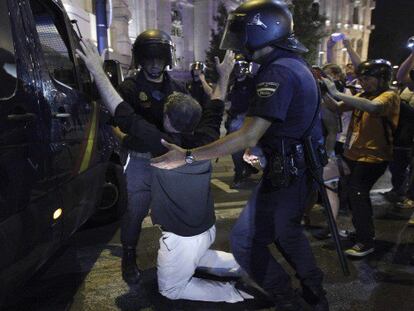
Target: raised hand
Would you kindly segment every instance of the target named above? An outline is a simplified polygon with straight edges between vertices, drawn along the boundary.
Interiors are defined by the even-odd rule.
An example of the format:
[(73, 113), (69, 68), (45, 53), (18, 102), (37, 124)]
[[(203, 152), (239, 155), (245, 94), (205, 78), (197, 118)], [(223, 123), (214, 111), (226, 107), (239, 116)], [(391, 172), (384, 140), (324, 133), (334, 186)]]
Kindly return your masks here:
[(216, 55), (215, 58), (216, 69), (221, 78), (222, 77), (225, 78), (229, 77), (233, 69), (235, 62), (235, 54), (232, 50), (227, 50), (224, 57), (222, 62), (220, 63), (219, 59)]
[(84, 62), (91, 74), (95, 76), (95, 75), (99, 74), (104, 73), (103, 68), (103, 58), (105, 54), (105, 51), (100, 55), (96, 47), (91, 40), (87, 39), (88, 40), (81, 39), (80, 43), (82, 50), (76, 49), (76, 52), (77, 56), (81, 58)]

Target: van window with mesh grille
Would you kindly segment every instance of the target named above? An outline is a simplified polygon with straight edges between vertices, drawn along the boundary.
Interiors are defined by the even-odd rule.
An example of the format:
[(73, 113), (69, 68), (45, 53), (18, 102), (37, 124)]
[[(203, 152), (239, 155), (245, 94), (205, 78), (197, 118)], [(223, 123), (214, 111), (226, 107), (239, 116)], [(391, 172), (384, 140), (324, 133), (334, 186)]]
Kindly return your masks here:
[(0, 101), (11, 97), (15, 92), (17, 84), (17, 77), (16, 64), (14, 52), (14, 47), (11, 27), (11, 23), (10, 18), (8, 12), (7, 1), (0, 1), (0, 82)]
[(53, 78), (71, 87), (77, 87), (75, 75), (74, 64), (72, 60), (72, 57), (60, 31), (59, 30), (62, 25), (58, 25), (56, 16), (37, 0), (30, 1), (36, 25), (36, 28), (49, 72)]

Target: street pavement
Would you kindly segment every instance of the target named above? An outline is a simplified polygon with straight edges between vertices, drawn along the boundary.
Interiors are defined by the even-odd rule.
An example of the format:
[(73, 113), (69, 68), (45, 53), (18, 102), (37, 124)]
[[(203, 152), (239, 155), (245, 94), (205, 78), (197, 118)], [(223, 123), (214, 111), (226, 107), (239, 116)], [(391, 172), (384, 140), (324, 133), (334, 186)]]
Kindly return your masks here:
[[(182, 301), (171, 301), (158, 294), (156, 279), (156, 259), (160, 230), (152, 225), (148, 217), (145, 222), (138, 250), (138, 264), (144, 271), (141, 287), (129, 287), (122, 281), (120, 266), (121, 248), (119, 235), (119, 222), (99, 227), (86, 226), (74, 235), (23, 288), (19, 289), (9, 301), (4, 310), (66, 311), (91, 310), (140, 310), (144, 311), (157, 310), (193, 310), (197, 311), (218, 310), (274, 310), (267, 300), (261, 299), (235, 304)], [(325, 287), (328, 293), (328, 300), (333, 311), (405, 311), (414, 310), (414, 266), (409, 265), (410, 255), (414, 253), (414, 228), (407, 227), (406, 222), (413, 210), (396, 210), (393, 205), (385, 201), (380, 193), (389, 189), (389, 176), (385, 175), (377, 184), (372, 194), (374, 208), (376, 231), (376, 252), (366, 258), (348, 261), (351, 275), (346, 277), (342, 274), (332, 241), (317, 241), (310, 235), (311, 231), (323, 225), (325, 221), (321, 208), (315, 208), (311, 216), (312, 225), (306, 230), (319, 265), (325, 274)], [(229, 251), (228, 237), (232, 226), (249, 197), (250, 190), (234, 190), (229, 188), (232, 178), (232, 165), (230, 157), (226, 157), (215, 163), (212, 183), (217, 219), (217, 238), (213, 248)], [(352, 227), (349, 215), (342, 215), (339, 220), (339, 227), (343, 229)], [(272, 251), (281, 264), (294, 276), (293, 270), (275, 249), (271, 247)], [(293, 276), (293, 286), (298, 287), (298, 283)], [(253, 186), (260, 176), (256, 176), (252, 181)], [(343, 246), (350, 246), (345, 242)]]

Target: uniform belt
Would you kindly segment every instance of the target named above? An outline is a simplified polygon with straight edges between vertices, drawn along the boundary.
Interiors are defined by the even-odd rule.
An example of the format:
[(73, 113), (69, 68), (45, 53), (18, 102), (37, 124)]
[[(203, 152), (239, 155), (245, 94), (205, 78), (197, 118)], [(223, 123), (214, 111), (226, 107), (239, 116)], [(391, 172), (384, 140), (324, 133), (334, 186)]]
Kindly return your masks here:
[(134, 157), (147, 159), (151, 159), (151, 153), (147, 152), (148, 153), (143, 153), (130, 150), (128, 152), (130, 156), (130, 157)]

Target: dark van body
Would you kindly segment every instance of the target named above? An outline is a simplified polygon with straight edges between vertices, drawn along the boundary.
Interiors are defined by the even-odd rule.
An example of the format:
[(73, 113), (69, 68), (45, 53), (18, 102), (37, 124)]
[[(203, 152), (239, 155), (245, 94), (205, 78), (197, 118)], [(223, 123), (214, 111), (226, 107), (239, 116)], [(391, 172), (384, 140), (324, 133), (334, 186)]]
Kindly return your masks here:
[(112, 134), (112, 129), (102, 121), (102, 113), (98, 104), (92, 100), (92, 83), (86, 67), (74, 55), (75, 49), (79, 47), (78, 38), (60, 0), (0, 0), (0, 305), (2, 296), (25, 280), (43, 264), (57, 248), (93, 214), (100, 202), (104, 184), (110, 179), (119, 188), (124, 186), (121, 167), (112, 163), (116, 141)]

